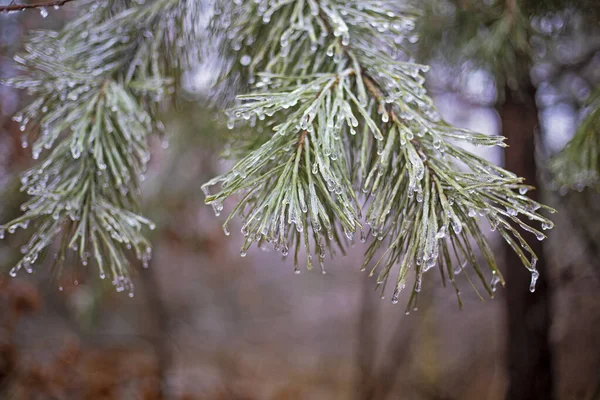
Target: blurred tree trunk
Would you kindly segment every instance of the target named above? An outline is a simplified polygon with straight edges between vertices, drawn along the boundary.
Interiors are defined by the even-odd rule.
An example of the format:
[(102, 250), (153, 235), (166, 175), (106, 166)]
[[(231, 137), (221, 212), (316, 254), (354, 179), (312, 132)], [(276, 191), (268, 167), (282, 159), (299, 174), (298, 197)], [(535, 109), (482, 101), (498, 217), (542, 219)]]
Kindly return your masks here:
[(156, 274), (156, 268), (160, 268), (156, 264), (156, 262), (151, 260), (149, 267), (140, 273), (141, 280), (143, 283), (146, 303), (153, 318), (154, 330), (152, 337), (152, 345), (154, 348), (156, 358), (157, 376), (152, 389), (152, 394), (156, 400), (169, 400), (171, 397), (170, 389), (168, 385), (168, 375), (171, 364), (171, 357), (168, 333), (171, 317), (165, 305), (161, 295), (159, 280)]
[[(505, 255), (507, 286), (506, 299), (508, 382), (506, 400), (549, 400), (554, 399), (553, 361), (550, 341), (552, 288), (549, 284), (549, 273), (542, 243), (534, 239), (527, 241), (538, 256), (537, 268), (540, 274), (536, 287), (535, 293), (530, 293), (529, 288), (531, 276), (530, 272), (522, 266), (518, 258), (509, 246), (505, 243)], [(505, 102), (499, 107), (503, 134), (507, 139), (508, 147), (505, 152), (505, 168), (526, 179), (526, 183), (539, 188), (535, 158), (535, 132), (538, 127), (538, 110), (535, 103), (535, 89), (531, 83), (518, 94), (506, 88)], [(535, 199), (539, 196), (539, 189), (528, 194)]]
[(373, 399), (376, 387), (375, 376), (375, 359), (378, 328), (377, 310), (374, 298), (378, 297), (378, 292), (373, 290), (372, 280), (364, 278), (362, 283), (361, 306), (358, 323), (357, 360), (358, 368), (357, 373), (355, 398), (358, 400), (369, 400)]

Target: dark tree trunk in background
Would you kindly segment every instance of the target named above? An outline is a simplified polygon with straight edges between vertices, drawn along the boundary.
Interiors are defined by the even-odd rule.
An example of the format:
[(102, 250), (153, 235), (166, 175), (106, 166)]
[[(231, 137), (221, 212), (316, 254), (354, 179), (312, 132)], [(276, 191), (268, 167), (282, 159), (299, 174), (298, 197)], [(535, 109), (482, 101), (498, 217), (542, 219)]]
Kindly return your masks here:
[(377, 310), (374, 298), (378, 297), (378, 293), (373, 290), (373, 280), (364, 278), (362, 285), (361, 307), (358, 324), (358, 343), (357, 352), (358, 374), (356, 381), (356, 385), (355, 400), (372, 400), (376, 390), (375, 380), (375, 359), (378, 327)]
[[(529, 291), (531, 274), (521, 263), (507, 243), (505, 245), (506, 278), (507, 282), (506, 301), (508, 379), (507, 400), (549, 400), (554, 399), (553, 361), (550, 341), (551, 315), (551, 287), (549, 283), (549, 273), (541, 242), (527, 237), (529, 244), (538, 256), (537, 268), (540, 274), (534, 294)], [(505, 102), (499, 108), (503, 134), (507, 139), (508, 147), (505, 152), (505, 168), (526, 179), (526, 183), (539, 188), (535, 158), (535, 132), (539, 128), (537, 108), (535, 102), (535, 89), (531, 85), (517, 95), (507, 88)], [(539, 189), (528, 194), (535, 199), (539, 194)]]
[(158, 267), (154, 261), (151, 261), (148, 269), (141, 271), (140, 276), (143, 283), (146, 303), (153, 318), (154, 330), (151, 341), (151, 343), (154, 348), (156, 359), (157, 375), (151, 392), (156, 400), (167, 400), (171, 399), (171, 392), (168, 383), (168, 375), (171, 364), (171, 356), (168, 333), (171, 318), (162, 298), (159, 281), (156, 269)]

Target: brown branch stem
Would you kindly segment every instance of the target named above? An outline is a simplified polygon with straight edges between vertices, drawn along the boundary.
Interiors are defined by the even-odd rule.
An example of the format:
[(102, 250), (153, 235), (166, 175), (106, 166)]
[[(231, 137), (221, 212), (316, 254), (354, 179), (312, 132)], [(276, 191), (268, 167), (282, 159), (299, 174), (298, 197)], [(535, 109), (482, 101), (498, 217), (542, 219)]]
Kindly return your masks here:
[(38, 3), (28, 4), (11, 4), (4, 6), (0, 6), (0, 13), (5, 12), (26, 11), (24, 10), (33, 9), (45, 8), (56, 7), (60, 7), (74, 0), (57, 0), (53, 1), (50, 1)]

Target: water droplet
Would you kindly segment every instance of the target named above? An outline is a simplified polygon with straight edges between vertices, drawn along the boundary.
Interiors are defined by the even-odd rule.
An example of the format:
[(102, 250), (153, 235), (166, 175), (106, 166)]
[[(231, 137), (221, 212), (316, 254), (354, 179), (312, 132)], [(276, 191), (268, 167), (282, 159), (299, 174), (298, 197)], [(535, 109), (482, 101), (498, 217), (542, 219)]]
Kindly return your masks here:
[(240, 60), (241, 65), (246, 66), (250, 65), (250, 64), (252, 61), (252, 57), (248, 55), (243, 55)]
[(499, 275), (498, 277), (494, 272), (494, 275), (490, 283), (491, 288), (492, 292), (495, 292), (497, 289), (497, 285), (500, 281)]
[(446, 227), (444, 226), (443, 225), (436, 235), (436, 239), (441, 239), (445, 238), (446, 234)]
[(352, 241), (354, 240), (354, 232), (345, 229), (344, 232), (347, 238)]
[(553, 228), (554, 226), (555, 225), (551, 222), (543, 222), (541, 226), (543, 230), (548, 230)]
[(48, 12), (46, 8), (45, 7), (41, 7), (40, 9), (40, 13), (42, 17), (42, 18), (46, 18), (48, 16)]
[(435, 266), (437, 262), (437, 258), (434, 256), (432, 256), (432, 257), (426, 260), (425, 261), (425, 265), (423, 268), (423, 272), (425, 272), (429, 270)]
[(322, 274), (324, 275), (328, 273), (327, 272), (325, 266), (324, 261), (322, 257), (319, 257), (319, 262)]
[(399, 301), (399, 296), (402, 289), (400, 287), (396, 287), (394, 290), (391, 301), (393, 305), (394, 304), (397, 304)]
[(535, 270), (533, 271), (532, 271), (531, 275), (530, 292), (535, 292), (536, 284), (539, 277), (539, 272)]
[(542, 241), (547, 237), (543, 234), (541, 233), (537, 233), (539, 234), (536, 234), (536, 237), (538, 241)]
[(421, 192), (417, 192), (417, 194), (416, 199), (418, 203), (422, 203), (423, 201), (423, 193)]
[(452, 227), (454, 231), (456, 234), (460, 234), (462, 230), (462, 223), (459, 221), (453, 221), (452, 223)]
[(367, 239), (367, 235), (368, 236), (365, 231), (361, 229), (360, 234), (360, 240), (362, 243), (366, 243)]

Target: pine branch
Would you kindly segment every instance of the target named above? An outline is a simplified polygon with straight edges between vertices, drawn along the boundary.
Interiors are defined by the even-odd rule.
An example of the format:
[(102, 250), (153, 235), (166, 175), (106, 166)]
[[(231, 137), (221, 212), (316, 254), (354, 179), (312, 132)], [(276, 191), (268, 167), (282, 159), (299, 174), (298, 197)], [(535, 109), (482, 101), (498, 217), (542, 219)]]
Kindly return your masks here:
[(559, 188), (562, 194), (566, 194), (570, 188), (581, 191), (586, 187), (600, 188), (600, 89), (594, 92), (587, 101), (584, 117), (577, 130), (575, 135), (562, 152), (551, 161), (550, 168), (554, 176), (555, 183)]
[(442, 1), (434, 0), (425, 4), (426, 11), (420, 27), (420, 34), (423, 38), (419, 50), (427, 56), (440, 55), (454, 64), (468, 60), (489, 70), (496, 79), (498, 88), (502, 88), (507, 84), (512, 90), (518, 90), (528, 76), (533, 52), (528, 38), (538, 33), (532, 28), (529, 17), (522, 11), (522, 1), (506, 0), (495, 0), (487, 2), (463, 2), (454, 0)]
[[(205, 199), (220, 214), (223, 200), (237, 193), (245, 194), (227, 220), (238, 214), (244, 219), (243, 232), (247, 237), (242, 253), (255, 241), (260, 245), (270, 242), (286, 256), (289, 246), (296, 246), (296, 265), (301, 232), (308, 255), (307, 267), (311, 268), (311, 240), (315, 243), (320, 262), (326, 257), (323, 248), (344, 247), (360, 229), (363, 242), (372, 237), (363, 269), (374, 259), (378, 259), (370, 274), (379, 273), (377, 281), (384, 289), (392, 268), (399, 265), (392, 302), (396, 302), (407, 281), (409, 270), (416, 273), (410, 307), (420, 291), (423, 273), (437, 265), (443, 278), (447, 278), (456, 286), (454, 276), (470, 263), (490, 296), (497, 282), (504, 284), (486, 239), (474, 217), (484, 217), (509, 243), (532, 274), (532, 291), (537, 278), (536, 257), (515, 226), (532, 233), (540, 240), (546, 236), (520, 219), (519, 214), (550, 228), (552, 223), (536, 211), (543, 206), (522, 195), (530, 188), (514, 175), (464, 150), (454, 143), (462, 141), (485, 146), (503, 146), (503, 137), (491, 137), (452, 127), (441, 120), (423, 86), (422, 74), (428, 67), (405, 61), (416, 38), (412, 32), (417, 14), (391, 2), (368, 1), (357, 4), (340, 0), (277, 2), (236, 1), (235, 9), (229, 10), (226, 33), (236, 41), (231, 45), (240, 52), (238, 62), (252, 71), (261, 68), (253, 93), (239, 97), (239, 104), (229, 112), (230, 127), (248, 120), (264, 140), (234, 166), (232, 171), (207, 183), (204, 189), (220, 183), (221, 191)], [(495, 278), (489, 285), (476, 257), (475, 247), (480, 250)], [(358, 205), (357, 184), (365, 195), (365, 207)], [(368, 236), (360, 223), (363, 208), (370, 231)], [(385, 252), (381, 257), (378, 251), (383, 245)], [(328, 235), (320, 232), (324, 224)]]
[(75, 255), (85, 267), (91, 257), (98, 266), (100, 277), (110, 276), (118, 291), (127, 290), (134, 295), (129, 269), (129, 253), (133, 253), (146, 266), (151, 256), (151, 245), (144, 235), (144, 228), (154, 229), (154, 224), (138, 212), (139, 185), (151, 156), (147, 138), (162, 127), (156, 116), (160, 103), (168, 99), (195, 49), (197, 10), (196, 1), (157, 0), (143, 5), (124, 3), (90, 3), (83, 14), (59, 32), (43, 31), (35, 32), (26, 46), (26, 53), (14, 59), (25, 74), (6, 82), (15, 87), (28, 90), (33, 98), (32, 103), (13, 119), (21, 124), (24, 148), (31, 145), (33, 158), (37, 160), (47, 150), (41, 161), (22, 175), (22, 187), (32, 198), (22, 206), (23, 215), (1, 227), (0, 232), (14, 233), (18, 227), (25, 229), (31, 224), (36, 229), (27, 244), (22, 247), (24, 258), (9, 272), (14, 277), (21, 268), (32, 273), (34, 263), (52, 249), (54, 242), (61, 242), (54, 257), (56, 266), (60, 269), (70, 254)]

